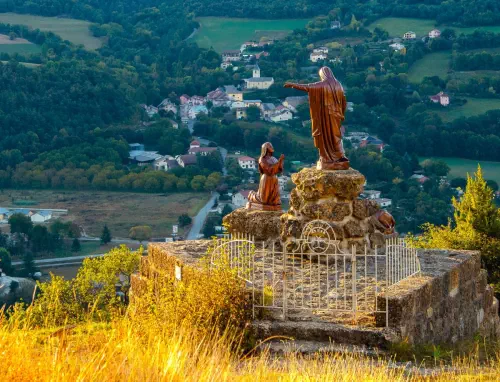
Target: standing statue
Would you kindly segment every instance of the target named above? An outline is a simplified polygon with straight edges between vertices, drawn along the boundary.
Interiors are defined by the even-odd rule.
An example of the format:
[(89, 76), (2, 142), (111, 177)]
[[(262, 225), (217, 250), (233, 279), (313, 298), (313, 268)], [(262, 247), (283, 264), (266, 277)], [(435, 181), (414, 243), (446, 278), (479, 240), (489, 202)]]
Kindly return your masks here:
[(285, 158), (283, 154), (280, 156), (279, 160), (273, 157), (274, 149), (270, 142), (267, 142), (262, 145), (261, 151), (261, 155), (259, 159), (259, 171), (261, 175), (259, 189), (257, 192), (251, 191), (248, 197), (247, 209), (255, 209), (267, 211), (281, 211), (281, 203), (278, 180), (276, 174), (283, 172), (284, 158)]
[(304, 84), (286, 83), (284, 88), (292, 88), (307, 92), (309, 96), (311, 120), (312, 122), (312, 134), (315, 146), (319, 151), (320, 158), (317, 164), (317, 169), (332, 170), (342, 170), (349, 169), (349, 160), (345, 157), (342, 140), (341, 124), (345, 117), (346, 104), (346, 100), (343, 88), (339, 81), (335, 78), (330, 68), (323, 67), (319, 70), (320, 82), (309, 84)]

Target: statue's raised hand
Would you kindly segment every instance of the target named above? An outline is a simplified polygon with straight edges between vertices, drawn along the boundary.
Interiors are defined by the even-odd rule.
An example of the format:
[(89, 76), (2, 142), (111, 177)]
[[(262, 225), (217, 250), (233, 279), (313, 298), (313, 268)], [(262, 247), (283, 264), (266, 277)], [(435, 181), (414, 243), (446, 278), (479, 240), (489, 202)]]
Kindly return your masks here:
[(291, 83), (288, 82), (284, 84), (284, 88), (292, 88), (295, 86), (293, 85), (295, 84)]

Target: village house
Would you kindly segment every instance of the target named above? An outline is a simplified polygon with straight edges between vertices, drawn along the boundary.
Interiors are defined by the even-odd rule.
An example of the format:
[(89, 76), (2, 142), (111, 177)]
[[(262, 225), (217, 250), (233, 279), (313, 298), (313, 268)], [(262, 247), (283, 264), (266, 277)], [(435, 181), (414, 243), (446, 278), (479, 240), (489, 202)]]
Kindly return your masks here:
[(337, 20), (336, 21), (332, 21), (330, 25), (330, 29), (340, 29), (341, 27), (341, 22)]
[(231, 85), (226, 85), (225, 87), (225, 91), (230, 100), (235, 101), (243, 101), (243, 92), (237, 89), (235, 86)]
[(278, 181), (279, 187), (281, 192), (284, 192), (286, 189), (288, 182), (292, 179), (288, 176), (284, 175), (280, 175), (279, 177), (278, 175)]
[(241, 58), (241, 51), (239, 50), (228, 50), (223, 52), (222, 53), (222, 60), (227, 62), (228, 61), (239, 61)]
[(290, 110), (281, 105), (280, 105), (272, 112), (269, 118), (272, 122), (281, 122), (293, 119), (293, 115)]
[(159, 104), (158, 109), (163, 111), (167, 113), (170, 112), (171, 112), (175, 115), (177, 115), (178, 111), (178, 109), (177, 105), (176, 105), (168, 99), (165, 99)]
[(403, 39), (406, 40), (411, 40), (416, 39), (416, 33), (411, 31), (406, 32), (403, 36)]
[(168, 171), (174, 168), (180, 167), (179, 166), (179, 165), (175, 159), (171, 156), (168, 155), (161, 158), (154, 162), (154, 166), (155, 170), (160, 171)]
[(236, 111), (236, 119), (240, 120), (241, 119), (246, 119), (247, 117), (247, 115), (246, 108), (237, 108)]
[(196, 105), (198, 106), (194, 106), (188, 109), (188, 111), (187, 115), (189, 119), (196, 119), (198, 115), (202, 113), (207, 114), (208, 114), (208, 110), (206, 106), (202, 105)]
[(263, 101), (259, 100), (245, 100), (243, 101), (246, 108), (253, 106), (261, 108), (260, 107)]
[(156, 151), (133, 150), (129, 152), (129, 157), (130, 163), (139, 165), (140, 166), (146, 166), (151, 165), (157, 160), (163, 156)]
[(136, 143), (133, 143), (129, 144), (130, 151), (144, 151), (145, 149), (145, 148), (144, 144)]
[(450, 103), (450, 99), (449, 95), (443, 92), (441, 92), (436, 95), (428, 97), (434, 103), (438, 103), (445, 107), (449, 105)]
[(238, 163), (241, 168), (247, 170), (256, 170), (257, 168), (257, 162), (255, 159), (255, 158), (247, 156), (242, 156), (238, 158)]
[(242, 101), (236, 101), (231, 104), (231, 109), (245, 108), (245, 103)]
[(435, 29), (429, 32), (429, 38), (433, 39), (434, 38), (439, 38), (441, 35), (441, 31), (437, 29)]
[(220, 66), (223, 70), (225, 70), (229, 67), (231, 67), (234, 65), (230, 62), (226, 61), (227, 62), (222, 62)]
[(149, 118), (153, 118), (154, 116), (158, 114), (158, 108), (156, 107), (155, 106), (142, 104), (141, 106), (145, 111)]
[(52, 212), (50, 211), (35, 211), (37, 212), (33, 212), (30, 217), (32, 222), (35, 223), (43, 223), (48, 221), (51, 220), (52, 216)]
[(243, 207), (247, 204), (250, 191), (251, 190), (241, 190), (233, 195), (232, 198), (232, 204), (237, 208)]
[(190, 144), (190, 148), (197, 148), (201, 147), (201, 143), (197, 140), (193, 140)]
[(308, 96), (292, 96), (290, 97), (286, 97), (282, 104), (284, 104), (282, 105), (291, 111), (291, 112), (296, 113), (297, 111), (297, 107), (300, 105), (308, 102)]
[(253, 69), (253, 77), (248, 79), (245, 79), (246, 87), (248, 89), (257, 89), (266, 90), (270, 88), (274, 82), (274, 78), (270, 77), (261, 77), (260, 74), (260, 69), (257, 64)]
[(326, 60), (328, 57), (328, 55), (323, 53), (318, 53), (312, 52), (310, 55), (310, 61), (311, 61), (315, 63), (319, 61)]
[(379, 207), (383, 208), (390, 207), (392, 204), (392, 200), (387, 198), (376, 198), (375, 200)]
[(376, 138), (369, 136), (368, 136), (361, 141), (359, 147), (363, 148), (369, 146), (376, 146), (377, 149), (382, 153), (385, 145), (383, 141), (377, 138)]
[(207, 103), (210, 101), (214, 107), (229, 107), (231, 104), (231, 100), (229, 96), (220, 88), (208, 93), (206, 99)]
[(320, 53), (325, 54), (327, 55), (329, 51), (329, 49), (327, 47), (323, 46), (319, 47), (313, 49), (313, 53)]
[(254, 41), (247, 41), (241, 45), (240, 50), (242, 52), (248, 48), (251, 47), (258, 47), (259, 45), (260, 44)]
[(364, 190), (361, 195), (364, 197), (364, 198), (373, 200), (378, 199), (381, 197), (381, 191), (375, 190)]
[(218, 148), (216, 147), (193, 147), (188, 150), (188, 154), (191, 155), (195, 155), (199, 154), (202, 156), (207, 156), (212, 153), (218, 150)]
[(272, 103), (262, 103), (260, 106), (261, 114), (263, 119), (268, 119), (272, 113), (276, 108), (276, 106)]
[(191, 97), (185, 94), (180, 97), (180, 101), (181, 105), (196, 106), (202, 106), (206, 105), (206, 101), (205, 97), (198, 96), (196, 95)]
[(400, 43), (394, 43), (390, 45), (389, 46), (389, 47), (398, 52), (399, 52), (404, 55), (405, 53), (406, 55), (406, 49), (405, 45), (404, 45)]
[(177, 158), (176, 159), (179, 165), (180, 166), (184, 168), (188, 166), (195, 165), (197, 164), (197, 159), (196, 155), (186, 154), (188, 155), (183, 155), (177, 156)]
[(422, 185), (429, 180), (430, 180), (429, 178), (421, 174), (413, 174), (409, 179), (415, 180)]
[(270, 53), (265, 51), (261, 51), (263, 52), (256, 53), (255, 56), (255, 57), (258, 61), (262, 56), (267, 57), (268, 57)]
[(354, 103), (352, 102), (347, 102), (346, 105), (346, 110), (350, 112), (353, 112), (354, 110)]

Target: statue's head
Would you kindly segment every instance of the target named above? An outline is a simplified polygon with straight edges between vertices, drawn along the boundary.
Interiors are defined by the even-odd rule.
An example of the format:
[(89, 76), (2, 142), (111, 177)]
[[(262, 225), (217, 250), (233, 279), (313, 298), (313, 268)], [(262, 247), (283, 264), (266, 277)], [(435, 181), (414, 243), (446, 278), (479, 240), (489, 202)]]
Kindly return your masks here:
[(319, 75), (321, 79), (322, 80), (335, 79), (333, 73), (329, 67), (325, 66), (319, 70)]
[(261, 148), (261, 158), (262, 158), (269, 154), (271, 157), (274, 152), (274, 149), (271, 143), (269, 142), (267, 142), (263, 144)]

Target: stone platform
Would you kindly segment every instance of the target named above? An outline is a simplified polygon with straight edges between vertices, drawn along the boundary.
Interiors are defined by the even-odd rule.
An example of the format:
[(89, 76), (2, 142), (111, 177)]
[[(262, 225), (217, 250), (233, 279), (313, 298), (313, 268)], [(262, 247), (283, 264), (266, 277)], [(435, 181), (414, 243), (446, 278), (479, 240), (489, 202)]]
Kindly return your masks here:
[(240, 208), (225, 216), (223, 220), (223, 224), (228, 227), (228, 231), (231, 233), (246, 233), (254, 236), (255, 240), (262, 241), (270, 241), (279, 239), (280, 231), (280, 218), (283, 212), (281, 211), (264, 211), (242, 208)]

